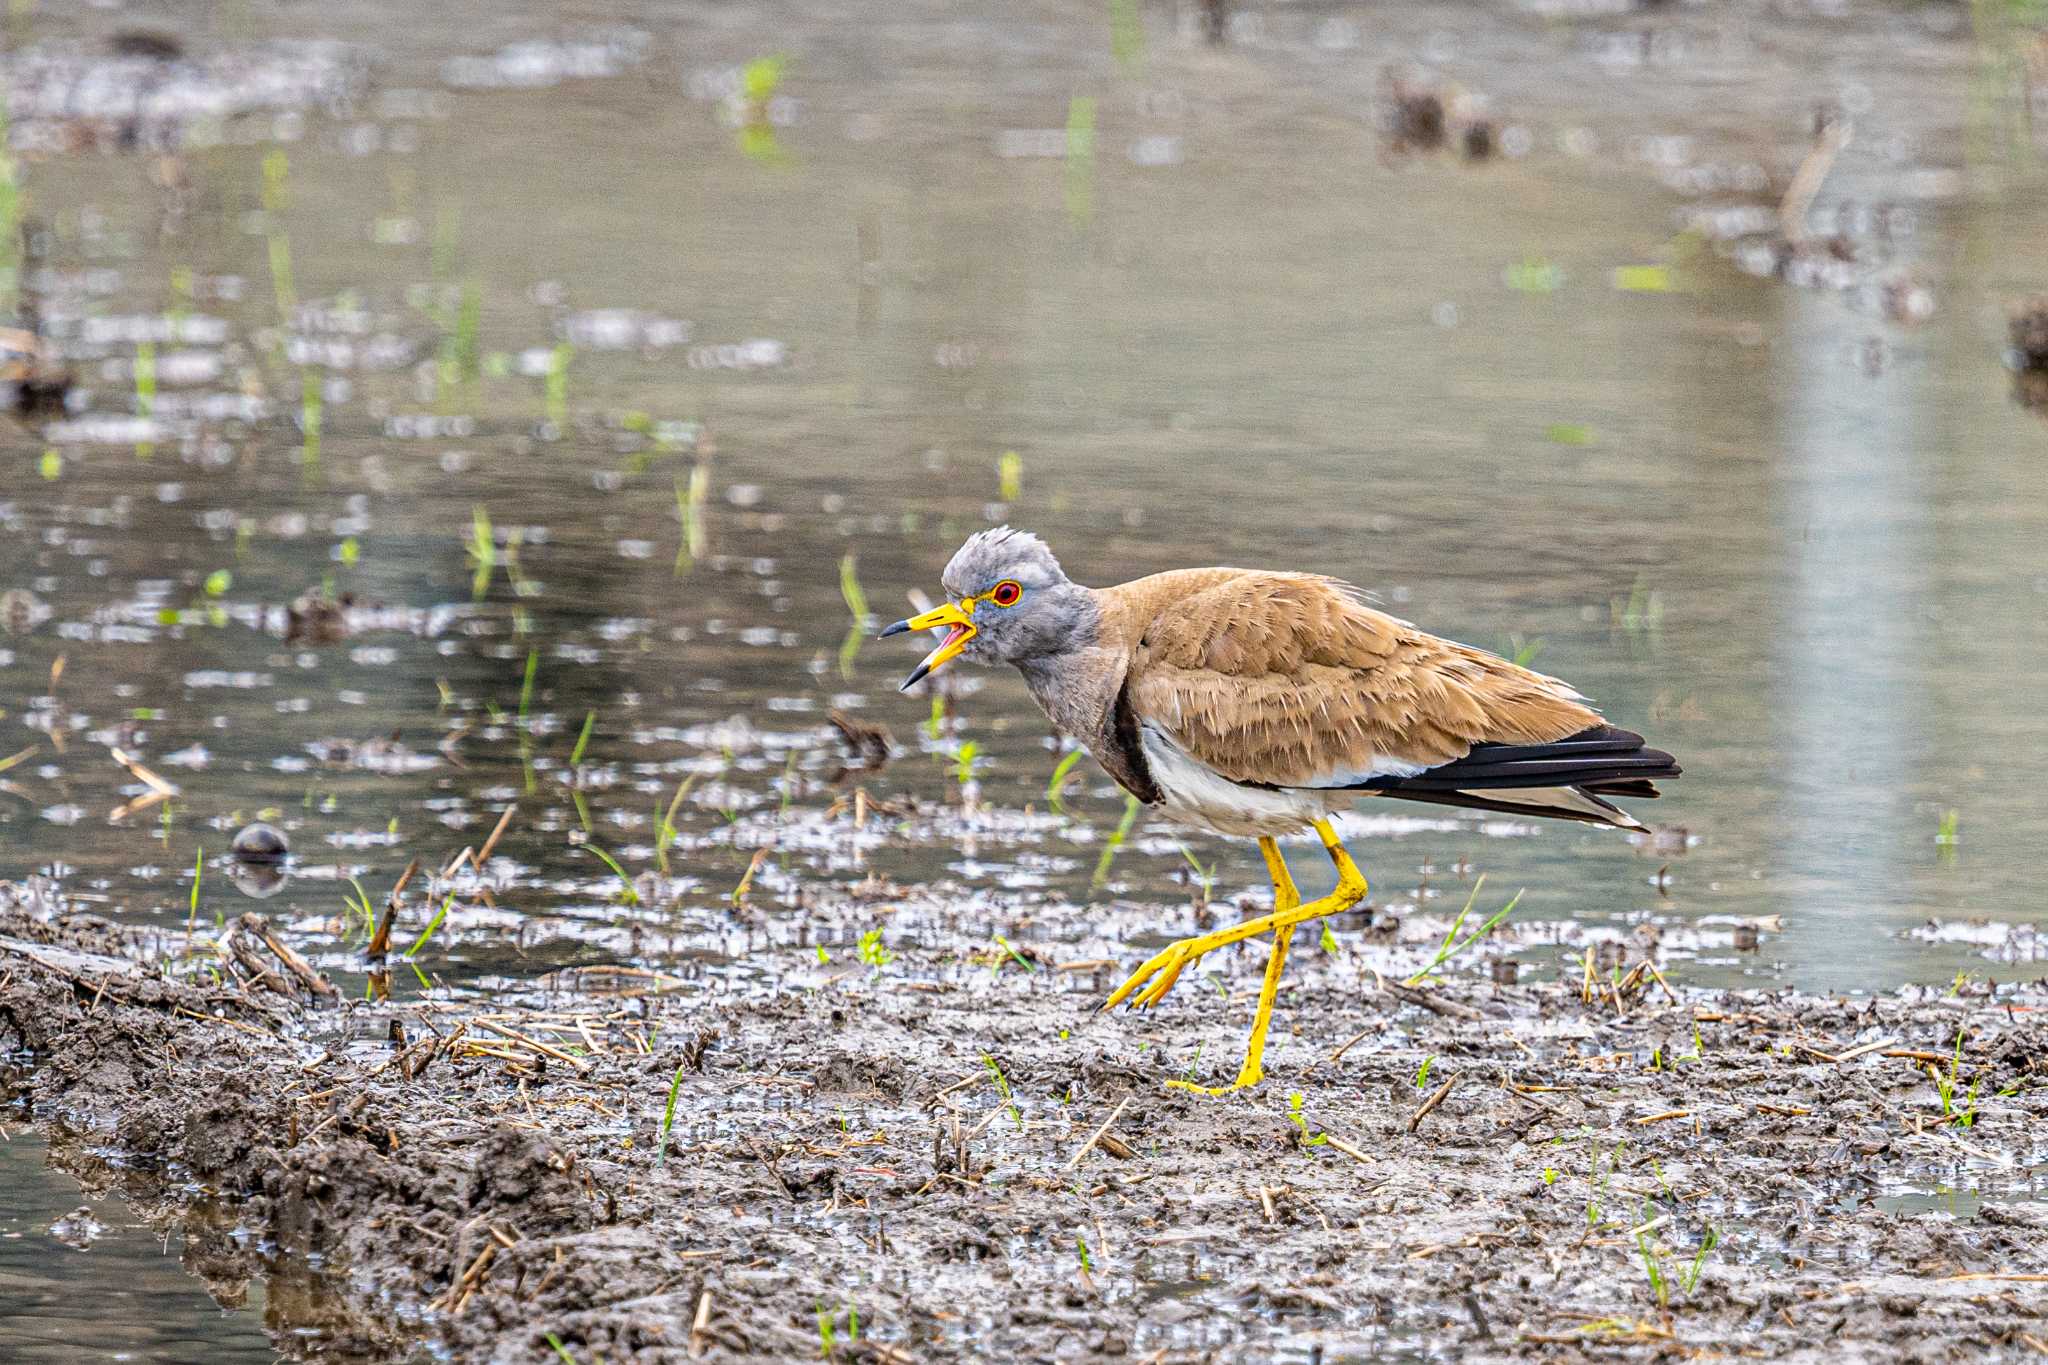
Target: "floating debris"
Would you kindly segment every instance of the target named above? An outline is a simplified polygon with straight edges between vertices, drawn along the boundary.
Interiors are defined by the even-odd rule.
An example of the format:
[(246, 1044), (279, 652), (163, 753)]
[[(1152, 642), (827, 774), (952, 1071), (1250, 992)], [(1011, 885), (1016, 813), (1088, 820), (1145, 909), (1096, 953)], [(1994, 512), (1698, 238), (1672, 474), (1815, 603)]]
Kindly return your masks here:
[(73, 384), (73, 377), (49, 345), (34, 332), (23, 328), (0, 328), (0, 407), (25, 414), (37, 414), (63, 411)]
[(533, 41), (510, 44), (489, 55), (456, 57), (442, 63), (441, 76), (445, 84), (460, 89), (536, 89), (554, 86), (568, 80), (600, 79), (619, 75), (647, 60), (652, 35), (632, 28), (603, 30), (576, 41)]
[(350, 611), (354, 604), (353, 594), (343, 593), (338, 598), (330, 597), (323, 587), (315, 587), (302, 594), (287, 607), (284, 642), (320, 645), (341, 642), (352, 634)]
[(1419, 72), (1401, 73), (1391, 69), (1383, 72), (1379, 118), (1383, 159), (1393, 160), (1456, 148), (1468, 162), (1483, 162), (1503, 151), (1519, 152), (1519, 147), (1510, 147), (1497, 121), (1485, 112), (1485, 98), (1441, 83), (1432, 75)]
[(50, 1224), (48, 1232), (52, 1238), (78, 1250), (88, 1249), (108, 1230), (108, 1226), (96, 1218), (90, 1207), (82, 1205)]
[(246, 826), (235, 835), (230, 847), (230, 854), (240, 863), (261, 866), (282, 863), (288, 855), (288, 843), (284, 834), (274, 826), (260, 821)]
[(2010, 347), (2007, 352), (2007, 362), (2014, 375), (2014, 398), (2021, 406), (2048, 415), (2048, 294), (2033, 296), (2014, 305), (2009, 318)]
[(225, 50), (200, 58), (184, 57), (173, 38), (132, 33), (115, 37), (113, 53), (94, 51), (75, 44), (37, 44), (0, 55), (0, 87), (5, 87), (13, 150), (45, 155), (82, 152), (168, 151), (217, 145), (230, 137), (229, 120), (270, 115), (292, 121), (261, 128), (265, 136), (288, 139), (299, 136), (299, 120), (310, 110), (349, 107), (367, 83), (367, 57), (358, 50), (339, 42), (294, 42)]
[(11, 635), (26, 634), (52, 615), (51, 608), (32, 593), (22, 589), (10, 589), (0, 595), (0, 629)]

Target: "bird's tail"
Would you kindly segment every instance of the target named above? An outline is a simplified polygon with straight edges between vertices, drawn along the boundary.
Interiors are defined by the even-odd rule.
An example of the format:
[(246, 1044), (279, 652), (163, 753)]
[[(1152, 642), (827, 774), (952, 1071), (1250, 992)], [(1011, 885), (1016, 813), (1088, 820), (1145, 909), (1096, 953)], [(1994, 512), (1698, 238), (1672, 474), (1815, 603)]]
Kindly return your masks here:
[(1639, 831), (1646, 826), (1605, 798), (1648, 799), (1660, 795), (1653, 779), (1676, 778), (1682, 771), (1671, 754), (1648, 747), (1640, 734), (1600, 724), (1558, 741), (1536, 744), (1479, 744), (1462, 758), (1409, 777), (1377, 777), (1359, 785), (1361, 789), (1400, 799), (1574, 820)]

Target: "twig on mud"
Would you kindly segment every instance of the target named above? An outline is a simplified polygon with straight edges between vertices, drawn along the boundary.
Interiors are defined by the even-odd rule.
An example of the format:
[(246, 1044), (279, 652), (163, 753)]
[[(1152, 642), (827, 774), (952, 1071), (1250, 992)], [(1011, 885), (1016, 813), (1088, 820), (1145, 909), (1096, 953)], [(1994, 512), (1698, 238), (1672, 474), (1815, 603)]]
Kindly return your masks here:
[(1397, 982), (1387, 982), (1385, 986), (1386, 992), (1405, 1002), (1419, 1006), (1444, 1017), (1463, 1020), (1477, 1020), (1485, 1017), (1483, 1011), (1469, 1006), (1438, 998), (1432, 994)]
[(1372, 1158), (1353, 1145), (1331, 1134), (1324, 1133), (1325, 1144), (1351, 1157), (1360, 1163), (1369, 1166), (1373, 1164)]
[(1117, 1105), (1106, 1120), (1094, 1131), (1087, 1140), (1064, 1165), (1063, 1169), (1071, 1171), (1076, 1167), (1104, 1136), (1120, 1116), (1130, 1101), (1130, 1096), (1126, 1095)]
[(692, 1323), (688, 1349), (692, 1358), (700, 1358), (704, 1350), (703, 1338), (708, 1324), (712, 1300), (711, 1290), (707, 1287), (702, 1290)]
[(1376, 1024), (1361, 1031), (1342, 1044), (1330, 1054), (1328, 1061), (1333, 1064), (1337, 1063), (1350, 1048), (1374, 1033), (1383, 1031), (1384, 1025)]
[(1411, 1133), (1416, 1132), (1421, 1122), (1442, 1103), (1458, 1080), (1458, 1076), (1454, 1074), (1448, 1078), (1417, 1107), (1407, 1125), (1407, 1131)]
[(986, 1073), (978, 1071), (946, 1086), (934, 1093), (925, 1103), (925, 1107), (929, 1108), (948, 1095), (964, 1088), (984, 1078)]
[(776, 1164), (762, 1149), (758, 1142), (749, 1137), (748, 1145), (754, 1156), (774, 1179), (784, 1195), (794, 1203), (797, 1199), (795, 1192), (780, 1172)]
[(1888, 1048), (1895, 1047), (1900, 1040), (1895, 1036), (1889, 1036), (1873, 1042), (1859, 1045), (1837, 1055), (1835, 1059), (1837, 1063), (1843, 1062)]
[(582, 1072), (589, 1072), (593, 1064), (587, 1060), (542, 1043), (486, 1018), (478, 1018), (473, 1021), (480, 1027), (527, 1047), (538, 1053), (563, 1062)]
[(1693, 1110), (1681, 1108), (1661, 1112), (1632, 1119), (1630, 1122), (1637, 1125), (1642, 1125), (1691, 1116)]

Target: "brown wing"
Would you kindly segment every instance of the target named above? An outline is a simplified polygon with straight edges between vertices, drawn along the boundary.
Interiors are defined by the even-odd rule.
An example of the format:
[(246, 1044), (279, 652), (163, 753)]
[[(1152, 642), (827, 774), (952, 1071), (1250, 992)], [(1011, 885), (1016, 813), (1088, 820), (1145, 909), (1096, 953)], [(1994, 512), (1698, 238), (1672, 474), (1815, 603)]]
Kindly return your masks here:
[(1438, 638), (1361, 603), (1355, 588), (1323, 577), (1244, 571), (1216, 581), (1143, 580), (1127, 586), (1149, 600), (1130, 602), (1137, 637), (1127, 684), (1135, 713), (1172, 736), (1186, 752), (1232, 780), (1288, 786), (1340, 786), (1387, 774), (1408, 774), (1464, 757), (1479, 742), (1544, 743), (1579, 733), (1601, 721), (1568, 685), (1479, 650)]

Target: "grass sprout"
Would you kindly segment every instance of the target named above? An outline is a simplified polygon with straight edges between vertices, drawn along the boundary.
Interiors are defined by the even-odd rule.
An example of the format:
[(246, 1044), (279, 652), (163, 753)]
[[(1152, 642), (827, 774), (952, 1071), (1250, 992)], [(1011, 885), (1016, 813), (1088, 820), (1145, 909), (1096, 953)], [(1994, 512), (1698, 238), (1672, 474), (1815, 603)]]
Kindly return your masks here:
[(424, 948), (445, 918), (455, 898), (454, 892), (450, 892), (445, 898), (433, 917), (402, 954), (403, 958), (410, 961)]
[(854, 664), (867, 633), (869, 612), (867, 600), (857, 576), (857, 558), (850, 552), (841, 559), (839, 570), (842, 597), (851, 616), (851, 624), (839, 650), (838, 665), (842, 678), (850, 681), (853, 677)]
[(1020, 1129), (1024, 1126), (1021, 1114), (1014, 1101), (1010, 1085), (1000, 1066), (990, 1053), (984, 1052), (981, 1057), (991, 1080), (1010, 1116)]
[(882, 943), (882, 930), (877, 927), (860, 934), (857, 946), (857, 954), (860, 961), (874, 968), (878, 972), (898, 956)]
[(1063, 756), (1053, 771), (1046, 790), (1046, 796), (1049, 806), (1064, 818), (1068, 813), (1063, 801), (1063, 790), (1074, 768), (1083, 756), (1084, 750), (1077, 748)]
[(472, 593), (474, 601), (481, 601), (488, 589), (490, 580), (497, 563), (496, 544), (488, 511), (480, 504), (473, 508), (471, 533), (465, 544), (465, 551), (472, 565)]
[(1140, 809), (1140, 802), (1135, 796), (1127, 797), (1125, 809), (1120, 822), (1105, 845), (1101, 854), (1091, 882), (1091, 891), (1100, 890), (1107, 882), (1112, 863), (1117, 851), (1127, 839), (1136, 822)]
[(679, 1062), (669, 1088), (657, 1148), (657, 1168), (664, 1164), (674, 1120), (679, 1091), (687, 1063)]
[(1443, 941), (1429, 964), (1406, 980), (1405, 984), (1412, 987), (1424, 984), (1439, 967), (1491, 932), (1514, 908), (1523, 892), (1518, 891), (1502, 908), (1477, 929), (1461, 940), (1455, 937), (1470, 914), (1485, 880), (1483, 874), (1475, 883), (1466, 903), (1447, 930)]
[(595, 844), (586, 844), (585, 847), (611, 870), (620, 883), (620, 888), (615, 898), (619, 904), (631, 906), (641, 904), (641, 899), (631, 878), (611, 854)]

